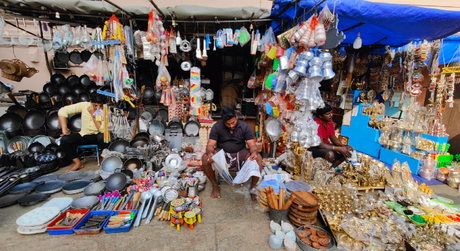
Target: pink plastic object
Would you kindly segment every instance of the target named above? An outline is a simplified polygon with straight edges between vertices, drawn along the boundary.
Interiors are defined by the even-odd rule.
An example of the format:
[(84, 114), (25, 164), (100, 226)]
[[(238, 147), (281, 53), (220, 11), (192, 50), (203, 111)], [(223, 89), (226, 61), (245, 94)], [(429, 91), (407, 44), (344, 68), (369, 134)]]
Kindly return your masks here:
[(278, 59), (284, 55), (284, 50), (280, 45), (277, 49), (276, 55), (276, 59), (277, 57)]

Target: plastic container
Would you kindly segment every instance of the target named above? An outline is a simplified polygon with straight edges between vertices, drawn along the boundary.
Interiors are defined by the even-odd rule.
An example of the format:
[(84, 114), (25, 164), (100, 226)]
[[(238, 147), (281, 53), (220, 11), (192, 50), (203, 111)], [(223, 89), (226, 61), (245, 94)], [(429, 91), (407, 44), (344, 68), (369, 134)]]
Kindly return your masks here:
[[(134, 214), (134, 216), (130, 224), (126, 226), (113, 228), (112, 227), (108, 227), (109, 220), (105, 223), (103, 228), (106, 233), (113, 233), (128, 232), (131, 228), (133, 224), (137, 214), (137, 210), (135, 209), (131, 210), (122, 210), (125, 211), (132, 211)], [(120, 211), (117, 211), (113, 212), (112, 216), (114, 215), (118, 215)], [(110, 220), (110, 217), (109, 218)]]
[[(47, 226), (47, 230), (49, 235), (65, 235), (72, 234), (74, 233), (73, 228), (88, 214), (90, 210), (88, 209), (73, 209), (71, 210), (67, 210), (65, 211), (59, 216), (49, 224)], [(56, 226), (54, 225), (65, 217), (67, 213), (71, 213), (74, 214), (79, 213), (84, 214), (76, 223), (70, 226)]]
[[(104, 225), (106, 224), (113, 213), (113, 211), (90, 211), (73, 229), (74, 233), (78, 235), (82, 235), (99, 234), (102, 230)], [(99, 228), (89, 229), (80, 229), (86, 222), (88, 219), (94, 215), (103, 215), (105, 214), (109, 215), (108, 216), (100, 226)]]

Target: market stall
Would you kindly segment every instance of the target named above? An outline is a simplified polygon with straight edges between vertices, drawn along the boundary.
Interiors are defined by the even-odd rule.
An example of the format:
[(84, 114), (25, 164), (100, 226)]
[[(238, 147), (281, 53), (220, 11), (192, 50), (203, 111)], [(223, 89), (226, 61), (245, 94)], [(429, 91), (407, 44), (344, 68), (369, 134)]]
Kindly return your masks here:
[[(217, 111), (228, 103), (237, 108), (237, 118), (252, 119), (257, 150), (264, 155), (262, 172), (255, 161), (246, 161), (234, 178), (229, 171), (223, 151), (213, 156), (213, 168), (219, 178), (231, 185), (244, 183), (252, 176), (261, 177), (260, 182), (249, 192), (257, 197), (258, 208), (270, 215), (272, 234), (268, 241), (271, 248), (293, 250), (298, 246), (303, 250), (331, 250), (336, 246), (343, 250), (383, 250), (400, 248), (407, 244), (417, 248), (440, 250), (459, 243), (457, 225), (460, 220), (460, 210), (451, 200), (435, 195), (422, 178), (429, 181), (435, 178), (457, 189), (460, 183), (458, 165), (453, 166), (442, 113), (452, 105), (458, 67), (438, 67), (442, 43), (438, 40), (458, 31), (458, 13), (356, 1), (316, 3), (299, 0), (300, 12), (289, 3), (280, 1), (275, 3), (270, 20), (263, 11), (229, 13), (217, 17), (209, 11), (182, 14), (177, 7), (165, 17), (164, 9), (127, 8), (111, 4), (110, 10), (96, 2), (85, 2), (78, 8), (62, 6), (80, 21), (85, 11), (89, 12), (87, 25), (57, 24), (49, 20), (39, 26), (47, 28), (53, 36), (36, 40), (40, 49), (53, 55), (49, 67), (54, 70), (42, 91), (9, 95), (15, 103), (0, 118), (1, 140), (0, 206), (5, 207), (18, 203), (22, 206), (34, 205), (61, 191), (65, 194), (83, 194), (82, 198), (55, 198), (23, 215), (17, 221), (19, 234), (47, 233), (51, 235), (127, 232), (133, 227), (149, 224), (155, 218), (178, 230), (198, 228), (206, 216), (200, 195), (207, 180), (200, 157), (205, 153), (212, 126), (218, 120)], [(94, 94), (104, 95), (109, 101), (92, 114), (95, 121), (100, 122), (106, 149), (95, 150), (96, 158), (103, 157), (99, 170), (51, 174), (72, 161), (60, 146), (61, 126), (58, 109), (71, 104), (88, 101)], [(341, 125), (341, 135), (336, 142), (333, 123), (327, 130), (335, 136), (325, 149), (332, 154), (314, 158), (313, 150), (326, 145), (319, 110), (330, 106), (337, 112), (330, 120)], [(18, 59), (1, 59), (0, 68), (4, 77), (17, 82), (33, 76), (34, 70)], [(67, 127), (77, 134), (81, 129), (84, 116), (77, 114), (68, 118)], [(101, 23), (93, 16), (96, 11), (111, 12)], [(61, 74), (66, 68), (81, 67), (82, 74)], [(16, 45), (13, 37), (4, 36), (0, 42), (4, 46)], [(440, 30), (443, 21), (453, 24)], [(391, 109), (399, 115), (388, 119)], [(26, 30), (25, 25), (7, 24)], [(23, 47), (28, 40), (18, 40)], [(6, 85), (2, 93), (11, 92)], [(427, 233), (437, 238), (426, 239)], [(16, 7), (5, 6), (9, 12)], [(444, 18), (433, 19), (434, 14)]]

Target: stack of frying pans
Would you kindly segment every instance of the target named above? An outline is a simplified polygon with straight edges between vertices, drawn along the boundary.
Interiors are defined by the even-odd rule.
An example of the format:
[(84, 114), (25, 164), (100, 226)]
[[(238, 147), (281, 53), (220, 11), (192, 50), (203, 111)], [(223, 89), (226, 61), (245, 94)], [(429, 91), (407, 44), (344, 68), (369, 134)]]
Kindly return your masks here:
[(39, 101), (40, 107), (45, 109), (49, 109), (53, 106), (58, 107), (58, 108), (66, 105), (85, 101), (89, 101), (90, 93), (97, 91), (97, 86), (87, 75), (83, 75), (79, 77), (73, 74), (66, 78), (60, 73), (56, 73), (51, 76), (50, 82), (43, 86), (43, 92), (39, 96)]
[(44, 135), (46, 134), (46, 130), (45, 126), (46, 118), (44, 111), (34, 109), (30, 109), (24, 118), (23, 122), (24, 134), (26, 136), (30, 136), (32, 137), (38, 135)]

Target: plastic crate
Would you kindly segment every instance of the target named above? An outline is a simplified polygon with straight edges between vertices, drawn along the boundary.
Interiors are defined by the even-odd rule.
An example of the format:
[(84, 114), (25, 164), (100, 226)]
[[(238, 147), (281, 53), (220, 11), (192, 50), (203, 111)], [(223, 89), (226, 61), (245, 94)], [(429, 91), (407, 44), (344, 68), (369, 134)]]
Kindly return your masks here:
[[(98, 234), (102, 231), (103, 227), (107, 222), (113, 213), (113, 211), (90, 211), (73, 229), (74, 233), (78, 235), (83, 235)], [(109, 215), (106, 218), (99, 228), (91, 229), (80, 229), (88, 219), (94, 215), (103, 215), (105, 214)]]
[[(62, 235), (73, 234), (73, 228), (88, 214), (90, 210), (88, 209), (75, 209), (71, 210), (67, 210), (65, 211), (47, 226), (47, 230), (49, 235)], [(54, 225), (65, 217), (67, 213), (71, 213), (75, 214), (76, 213), (80, 213), (84, 214), (76, 223), (70, 226), (56, 226)]]
[[(135, 220), (137, 214), (137, 210), (135, 209), (131, 209), (133, 210), (122, 210), (125, 211), (130, 211), (135, 214), (134, 215), (133, 219), (129, 225), (121, 227), (117, 227), (113, 228), (112, 227), (108, 227), (109, 221), (106, 222), (103, 228), (106, 233), (113, 233), (128, 232), (131, 228)], [(120, 211), (116, 211), (111, 215), (118, 215)]]

